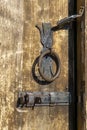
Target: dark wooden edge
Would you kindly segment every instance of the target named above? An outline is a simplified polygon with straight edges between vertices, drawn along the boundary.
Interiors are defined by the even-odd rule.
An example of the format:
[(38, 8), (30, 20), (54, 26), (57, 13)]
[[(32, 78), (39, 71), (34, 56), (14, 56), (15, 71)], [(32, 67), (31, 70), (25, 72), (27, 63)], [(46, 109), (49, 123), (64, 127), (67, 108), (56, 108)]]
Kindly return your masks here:
[[(71, 26), (70, 24), (69, 33), (69, 40), (68, 44), (69, 48), (68, 53), (69, 51), (69, 68), (68, 66), (69, 70), (69, 87), (70, 85), (69, 90), (70, 94), (71, 92), (72, 102), (69, 107), (69, 130), (77, 130), (77, 87), (76, 83), (77, 79), (77, 75), (76, 71), (77, 72), (76, 68), (77, 60), (76, 54), (77, 52), (76, 53), (77, 49), (76, 45), (77, 43), (77, 39), (76, 41), (77, 35), (76, 37), (77, 32), (76, 25), (76, 21), (74, 22), (72, 22)], [(69, 13), (68, 14), (69, 16), (77, 13), (76, 10), (76, 5), (77, 7), (76, 0), (69, 0), (68, 8), (69, 12), (68, 10)]]

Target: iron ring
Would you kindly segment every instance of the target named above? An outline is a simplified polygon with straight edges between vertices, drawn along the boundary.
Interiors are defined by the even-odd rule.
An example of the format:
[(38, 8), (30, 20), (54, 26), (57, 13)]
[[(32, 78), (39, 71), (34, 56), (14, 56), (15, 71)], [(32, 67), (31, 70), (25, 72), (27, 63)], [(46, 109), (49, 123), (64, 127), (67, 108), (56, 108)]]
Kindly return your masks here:
[[(45, 51), (40, 55), (38, 63), (39, 67), (39, 72), (42, 77), (45, 81), (50, 82), (54, 81), (55, 79), (59, 77), (60, 71), (60, 65), (61, 67), (60, 62), (59, 56), (53, 51), (47, 50)], [(49, 55), (50, 57), (54, 57), (56, 65), (56, 71), (54, 76), (50, 78), (46, 77), (43, 72), (41, 68), (42, 64), (42, 61), (45, 56), (46, 56)]]

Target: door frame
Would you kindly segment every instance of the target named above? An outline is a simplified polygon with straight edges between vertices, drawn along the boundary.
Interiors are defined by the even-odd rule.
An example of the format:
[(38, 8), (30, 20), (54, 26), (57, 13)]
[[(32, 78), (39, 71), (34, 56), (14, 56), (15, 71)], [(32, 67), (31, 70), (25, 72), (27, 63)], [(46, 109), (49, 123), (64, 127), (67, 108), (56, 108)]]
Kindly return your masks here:
[[(72, 130), (84, 130), (85, 128), (85, 95), (84, 97), (85, 91), (85, 52), (84, 54), (85, 50), (85, 12), (81, 19), (78, 19), (74, 22), (72, 24), (69, 30), (69, 90), (71, 94), (72, 100), (72, 102), (69, 108), (69, 129)], [(79, 12), (80, 6), (84, 6), (85, 8), (85, 0), (70, 0), (69, 2), (69, 6), (68, 11), (69, 9), (69, 15), (76, 14)]]

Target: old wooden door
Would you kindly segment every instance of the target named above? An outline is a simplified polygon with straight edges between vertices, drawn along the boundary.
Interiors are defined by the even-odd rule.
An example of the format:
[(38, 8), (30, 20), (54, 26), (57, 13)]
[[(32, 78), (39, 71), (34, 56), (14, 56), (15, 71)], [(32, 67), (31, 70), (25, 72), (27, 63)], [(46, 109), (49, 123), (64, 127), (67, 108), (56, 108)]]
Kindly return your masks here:
[(67, 106), (42, 107), (38, 107), (33, 110), (32, 111), (30, 107), (27, 111), (23, 112), (18, 112), (16, 109), (17, 94), (20, 90), (23, 91), (68, 91), (69, 80), (68, 65), (69, 65), (68, 60), (68, 31), (66, 30), (62, 30), (54, 33), (53, 40), (53, 44), (54, 42), (53, 48), (58, 54), (60, 58), (61, 64), (61, 72), (59, 78), (58, 78), (53, 82), (48, 85), (41, 85), (36, 82), (33, 78), (31, 68), (32, 70), (32, 65), (34, 61), (39, 55), (42, 48), (40, 41), (40, 38), (39, 33), (35, 27), (36, 24), (40, 24), (43, 22), (49, 22), (53, 25), (56, 25), (56, 22), (61, 19), (67, 16), (68, 16), (68, 0), (13, 0), (15, 1), (9, 0), (0, 0), (0, 98), (0, 130), (69, 130), (69, 107)]

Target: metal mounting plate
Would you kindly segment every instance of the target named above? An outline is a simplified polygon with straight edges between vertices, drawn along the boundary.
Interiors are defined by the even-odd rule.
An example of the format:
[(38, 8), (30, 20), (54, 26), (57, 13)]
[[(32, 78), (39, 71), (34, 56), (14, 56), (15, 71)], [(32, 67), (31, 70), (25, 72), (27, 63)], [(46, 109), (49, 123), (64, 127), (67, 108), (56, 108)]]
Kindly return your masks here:
[[(19, 92), (18, 95), (17, 107), (20, 108), (28, 107), (32, 107), (33, 105), (36, 106), (50, 106), (65, 105), (69, 105), (71, 102), (71, 97), (69, 92)], [(41, 99), (40, 100), (40, 103), (39, 100), (36, 101), (38, 102), (35, 102), (36, 97), (37, 99)], [(26, 102), (27, 99), (27, 104)], [(26, 100), (25, 98), (26, 96)]]

